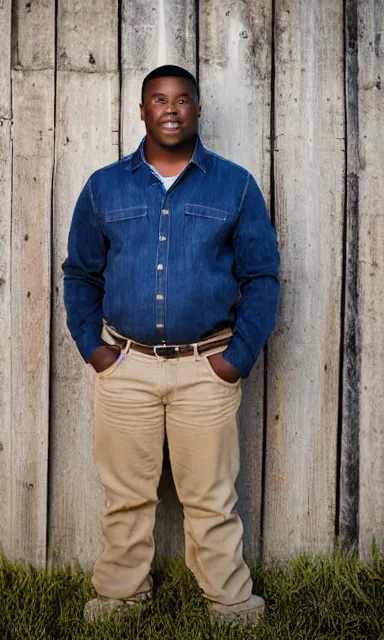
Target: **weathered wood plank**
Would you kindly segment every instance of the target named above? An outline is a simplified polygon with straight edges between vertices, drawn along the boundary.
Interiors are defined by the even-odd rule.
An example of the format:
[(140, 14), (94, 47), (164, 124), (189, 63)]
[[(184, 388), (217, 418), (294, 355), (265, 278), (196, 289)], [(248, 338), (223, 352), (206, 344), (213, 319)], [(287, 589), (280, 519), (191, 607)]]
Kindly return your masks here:
[(34, 4), (15, 2), (13, 6), (12, 65), (13, 142), (11, 264), (12, 295), (11, 304), (11, 356), (9, 364), (11, 373), (12, 475), (9, 553), (13, 557), (20, 557), (36, 564), (44, 564), (46, 556), (49, 389), (50, 297), (50, 243), (51, 193), (53, 162), (54, 96), (54, 74), (52, 69), (54, 58), (54, 5), (38, 0)]
[(74, 2), (70, 0), (65, 0), (58, 3), (58, 56), (57, 65), (60, 70), (91, 72), (118, 71), (118, 4), (117, 0), (111, 0), (106, 4), (104, 0), (80, 1)]
[(146, 74), (158, 66), (165, 64), (176, 64), (188, 69), (191, 73), (195, 73), (196, 28), (195, 5), (194, 0), (122, 0), (122, 97), (121, 139), (123, 156), (131, 153), (146, 132), (139, 116), (139, 104), (141, 100), (141, 84)]
[[(139, 104), (141, 100), (141, 85), (146, 73), (163, 64), (177, 64), (187, 69), (195, 75), (196, 28), (195, 2), (191, 0), (152, 0), (148, 2), (141, 0), (122, 0), (122, 53), (121, 66), (122, 70), (121, 147), (124, 155), (132, 152), (145, 134), (145, 128), (140, 119)], [(157, 520), (155, 532), (156, 546), (159, 553), (165, 555), (181, 555), (184, 551), (184, 542), (182, 524), (182, 512), (175, 493), (167, 450), (166, 449), (163, 473), (159, 489), (160, 504), (157, 510)]]
[(347, 0), (345, 8), (346, 76), (346, 172), (346, 249), (344, 311), (343, 360), (342, 383), (342, 409), (340, 471), (339, 531), (340, 541), (350, 546), (356, 543), (358, 538), (359, 486), (360, 382), (361, 367), (360, 358), (360, 320), (358, 312), (359, 237), (358, 182), (359, 163), (358, 150), (358, 126), (357, 81), (358, 77), (357, 64), (357, 24), (358, 10), (356, 0)]
[(384, 342), (383, 327), (384, 305), (384, 221), (382, 197), (384, 178), (384, 102), (383, 98), (384, 56), (383, 34), (384, 30), (384, 0), (370, 0), (358, 3), (358, 66), (359, 154), (360, 167), (359, 176), (359, 273), (358, 306), (361, 330), (360, 341), (361, 353), (360, 406), (360, 474), (359, 545), (361, 557), (370, 561), (372, 540), (375, 535), (379, 547), (384, 548), (384, 424), (383, 417), (384, 395)]
[(54, 92), (53, 70), (43, 71), (13, 71), (12, 79), (14, 112), (13, 147), (12, 264), (12, 357), (10, 365), (12, 373), (12, 504), (10, 527), (10, 555), (38, 564), (44, 564), (46, 555), (48, 431), (50, 306), (50, 251), (51, 189), (53, 162)]
[(283, 559), (300, 551), (316, 552), (330, 547), (334, 538), (336, 481), (336, 450), (337, 436), (343, 205), (344, 130), (343, 41), (343, 5), (329, 0), (320, 4), (314, 0), (289, 3), (284, 0), (277, 0), (276, 4), (275, 161), (276, 222), (282, 259), (281, 264), (282, 298), (278, 325), (269, 343), (268, 384), (268, 410), (264, 539), (263, 551), (266, 560), (275, 557)]
[(50, 69), (54, 67), (55, 61), (54, 43), (55, 37), (55, 2), (51, 0), (14, 0), (13, 5), (13, 39), (12, 66), (16, 69)]
[[(203, 0), (200, 4), (200, 64), (199, 69), (202, 104), (201, 131), (203, 141), (209, 148), (246, 167), (255, 176), (268, 202), (269, 196), (270, 148), (270, 123), (272, 8), (271, 0), (256, 0), (240, 3), (234, 3), (227, 0)], [(262, 353), (251, 375), (243, 384), (243, 399), (240, 414), (239, 428), (241, 451), (241, 472), (238, 480), (239, 508), (244, 524), (244, 553), (253, 565), (258, 559), (260, 547), (263, 430), (263, 394), (264, 358)]]
[(58, 56), (53, 234), (53, 259), (54, 301), (52, 351), (51, 446), (49, 545), (49, 554), (56, 562), (78, 560), (84, 566), (91, 568), (101, 549), (99, 516), (104, 507), (104, 499), (93, 462), (93, 372), (84, 364), (66, 326), (66, 317), (63, 300), (63, 275), (61, 266), (67, 254), (67, 239), (74, 206), (83, 184), (94, 170), (118, 159), (118, 116), (119, 84), (117, 52), (117, 0), (106, 3), (86, 1), (81, 3), (64, 0), (59, 3), (57, 26)]
[(53, 259), (54, 301), (52, 355), (50, 515), (49, 554), (56, 562), (78, 560), (83, 566), (91, 567), (100, 551), (99, 516), (104, 507), (104, 499), (93, 462), (93, 372), (84, 363), (67, 329), (63, 297), (63, 275), (61, 266), (67, 254), (67, 239), (74, 206), (83, 184), (95, 169), (118, 159), (118, 147), (115, 140), (118, 126), (118, 101), (119, 85), (117, 73), (94, 74), (59, 71), (57, 82), (57, 95), (53, 238)]
[(2, 62), (0, 68), (0, 222), (0, 321), (2, 329), (0, 333), (0, 360), (2, 364), (0, 368), (0, 501), (2, 508), (2, 515), (0, 519), (0, 545), (6, 554), (10, 554), (11, 533), (10, 527), (12, 504), (12, 480), (13, 476), (12, 463), (11, 386), (11, 253), (11, 205), (12, 165), (11, 119), (11, 1), (0, 5), (0, 58)]
[(10, 120), (11, 114), (11, 81), (10, 79), (11, 69), (11, 3), (10, 0), (0, 4), (0, 58), (2, 62), (0, 69), (0, 119), (4, 127), (4, 120)]

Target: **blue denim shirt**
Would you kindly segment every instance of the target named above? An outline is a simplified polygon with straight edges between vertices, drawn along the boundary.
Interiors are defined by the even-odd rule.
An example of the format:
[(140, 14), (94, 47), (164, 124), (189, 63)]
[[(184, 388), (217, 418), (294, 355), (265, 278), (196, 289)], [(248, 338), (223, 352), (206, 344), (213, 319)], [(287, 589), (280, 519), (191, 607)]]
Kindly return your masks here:
[(196, 341), (224, 327), (232, 327), (234, 334), (223, 357), (235, 366), (244, 378), (248, 375), (274, 325), (279, 290), (278, 273), (279, 259), (275, 231), (270, 222), (262, 194), (253, 177), (243, 168), (204, 148), (199, 137), (191, 160), (168, 191), (146, 162), (143, 151), (144, 139), (134, 153), (93, 173), (83, 188), (75, 207), (68, 240), (68, 256), (64, 263), (64, 296), (68, 327), (85, 362), (96, 348), (104, 344), (100, 336), (103, 316), (120, 333), (144, 344), (182, 344)]

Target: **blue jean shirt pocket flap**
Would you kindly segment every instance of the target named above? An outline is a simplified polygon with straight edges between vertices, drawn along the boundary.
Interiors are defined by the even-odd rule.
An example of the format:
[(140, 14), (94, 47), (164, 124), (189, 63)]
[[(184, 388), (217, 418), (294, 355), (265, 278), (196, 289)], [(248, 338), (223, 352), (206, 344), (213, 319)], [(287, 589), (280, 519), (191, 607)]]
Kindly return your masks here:
[(147, 205), (140, 205), (142, 206), (137, 206), (126, 208), (110, 210), (105, 212), (105, 216), (106, 222), (117, 222), (132, 219), (144, 217), (147, 215)]
[(186, 204), (185, 207), (185, 214), (187, 215), (200, 216), (198, 217), (213, 219), (221, 221), (225, 221), (229, 213), (223, 210), (200, 205)]

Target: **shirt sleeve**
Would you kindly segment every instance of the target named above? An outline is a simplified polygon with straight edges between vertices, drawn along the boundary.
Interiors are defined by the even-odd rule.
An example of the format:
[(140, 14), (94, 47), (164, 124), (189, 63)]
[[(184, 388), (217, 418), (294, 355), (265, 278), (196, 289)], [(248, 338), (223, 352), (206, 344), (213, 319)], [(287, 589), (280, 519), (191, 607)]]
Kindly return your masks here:
[(278, 278), (279, 256), (275, 230), (270, 221), (263, 196), (254, 178), (249, 174), (247, 188), (241, 205), (238, 222), (233, 236), (234, 264), (235, 274), (239, 284), (240, 298), (236, 306), (236, 320), (232, 340), (223, 355), (225, 359), (237, 368), (242, 377), (247, 377), (252, 368), (274, 326), (279, 295), (279, 282)]
[(82, 190), (75, 206), (68, 239), (68, 255), (62, 266), (64, 274), (64, 300), (67, 316), (67, 325), (83, 359), (87, 362), (90, 355), (97, 348), (105, 344), (101, 339), (102, 319), (102, 305), (104, 294), (104, 278), (103, 273), (105, 268), (108, 248), (107, 239), (103, 233), (94, 202), (92, 192), (91, 179), (89, 179)]

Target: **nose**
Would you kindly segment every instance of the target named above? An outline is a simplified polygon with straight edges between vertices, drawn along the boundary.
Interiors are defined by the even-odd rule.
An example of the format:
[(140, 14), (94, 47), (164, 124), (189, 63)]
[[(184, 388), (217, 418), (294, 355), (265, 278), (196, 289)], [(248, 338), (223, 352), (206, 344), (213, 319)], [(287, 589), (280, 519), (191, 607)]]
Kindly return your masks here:
[(175, 105), (170, 103), (169, 104), (166, 111), (168, 115), (169, 114), (175, 114), (177, 113), (177, 109)]

